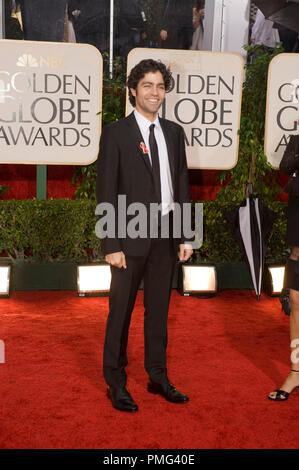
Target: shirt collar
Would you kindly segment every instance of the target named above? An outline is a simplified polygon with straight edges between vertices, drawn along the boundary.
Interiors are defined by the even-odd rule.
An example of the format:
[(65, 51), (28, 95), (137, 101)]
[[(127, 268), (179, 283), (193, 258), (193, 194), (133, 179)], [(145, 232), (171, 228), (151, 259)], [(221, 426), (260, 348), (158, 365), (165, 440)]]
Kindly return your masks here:
[(139, 126), (143, 129), (148, 131), (151, 124), (155, 124), (155, 127), (160, 129), (160, 124), (159, 118), (158, 114), (154, 122), (152, 122), (145, 117), (135, 109), (134, 112), (135, 117)]

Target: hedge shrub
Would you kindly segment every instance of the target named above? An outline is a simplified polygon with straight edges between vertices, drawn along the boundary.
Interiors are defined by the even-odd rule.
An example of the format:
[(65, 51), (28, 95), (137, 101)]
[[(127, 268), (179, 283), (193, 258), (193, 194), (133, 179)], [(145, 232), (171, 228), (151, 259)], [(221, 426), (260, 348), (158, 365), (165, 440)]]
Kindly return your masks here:
[[(15, 259), (22, 259), (28, 262), (39, 262), (94, 261), (103, 259), (100, 240), (95, 236), (95, 226), (97, 219), (95, 215), (95, 202), (87, 199), (78, 200), (60, 199), (52, 199), (44, 201), (33, 199), (28, 200), (0, 200), (0, 254)], [(232, 203), (226, 203), (214, 201), (204, 201), (204, 240), (202, 248), (196, 251), (193, 261), (205, 261), (214, 262), (243, 260), (243, 256), (230, 231), (223, 214), (228, 210), (233, 207)], [(286, 204), (281, 202), (272, 202), (269, 206), (276, 212), (277, 218), (267, 248), (267, 259), (272, 262), (280, 262), (285, 260), (287, 247), (285, 243), (286, 219)]]
[(101, 258), (100, 241), (96, 236), (94, 230), (96, 221), (95, 210), (95, 203), (87, 200), (52, 199), (44, 201), (33, 199), (27, 200), (0, 200), (0, 252), (2, 256), (7, 256), (13, 259), (23, 259), (27, 261), (34, 261), (58, 262), (88, 260)]

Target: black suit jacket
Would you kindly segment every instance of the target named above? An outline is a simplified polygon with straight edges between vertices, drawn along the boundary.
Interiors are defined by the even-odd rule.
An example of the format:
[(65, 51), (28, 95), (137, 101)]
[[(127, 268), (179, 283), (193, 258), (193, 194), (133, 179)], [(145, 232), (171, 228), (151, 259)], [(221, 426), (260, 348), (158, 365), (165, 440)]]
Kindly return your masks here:
[(279, 169), (283, 172), (289, 174), (291, 174), (298, 170), (299, 170), (299, 134), (295, 134), (290, 136), (290, 139), (286, 148), (282, 159), (280, 163)]
[(144, 26), (144, 22), (142, 16), (142, 10), (140, 4), (140, 0), (120, 0), (120, 8), (119, 12), (121, 33), (124, 34), (131, 30), (131, 28), (136, 28), (141, 32), (145, 30)]
[[(73, 23), (77, 39), (77, 42), (84, 42), (98, 46), (96, 36), (101, 35), (107, 36), (106, 41), (108, 44), (109, 34), (110, 10), (110, 0), (68, 0), (68, 11), (69, 17)], [(71, 13), (76, 10), (80, 11), (80, 15), (76, 17)]]
[[(149, 209), (150, 204), (157, 201), (155, 193), (151, 166), (148, 155), (143, 153), (140, 144), (143, 139), (133, 112), (127, 117), (107, 126), (103, 130), (101, 138), (97, 172), (97, 202), (108, 202), (114, 206), (116, 214), (116, 230), (117, 228), (117, 209), (118, 195), (126, 195), (126, 208), (132, 203), (141, 202)], [(174, 122), (159, 118), (166, 141), (174, 194), (174, 202), (183, 203), (190, 202), (189, 191), (188, 172), (185, 151), (184, 133), (182, 127)], [(117, 238), (117, 229), (115, 237), (102, 239), (102, 251), (104, 255), (115, 252), (121, 251), (130, 256), (144, 256), (150, 248), (150, 238)], [(175, 248), (182, 242), (183, 237), (174, 241)], [(126, 216), (128, 221), (135, 216)]]
[(193, 12), (194, 0), (164, 0), (164, 11), (162, 19), (161, 29), (168, 31), (173, 28), (193, 28)]

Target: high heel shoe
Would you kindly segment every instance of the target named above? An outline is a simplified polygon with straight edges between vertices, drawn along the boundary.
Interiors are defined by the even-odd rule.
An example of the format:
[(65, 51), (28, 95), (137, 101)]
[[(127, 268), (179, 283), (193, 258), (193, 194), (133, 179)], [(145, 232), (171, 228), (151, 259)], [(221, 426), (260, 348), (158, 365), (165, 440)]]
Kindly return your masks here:
[[(277, 392), (275, 397), (270, 397), (268, 394), (268, 399), (274, 401), (286, 401), (289, 397), (292, 392), (298, 388), (299, 388), (299, 386), (295, 386), (290, 392), (287, 392), (283, 390), (279, 389), (272, 392), (271, 393)], [(294, 370), (292, 369), (291, 371), (299, 373), (299, 370)]]

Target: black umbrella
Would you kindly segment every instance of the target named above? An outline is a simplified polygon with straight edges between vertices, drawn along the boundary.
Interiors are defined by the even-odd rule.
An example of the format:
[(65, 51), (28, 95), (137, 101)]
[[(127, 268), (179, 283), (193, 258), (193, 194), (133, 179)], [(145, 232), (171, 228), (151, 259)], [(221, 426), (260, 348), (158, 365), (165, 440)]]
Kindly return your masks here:
[(237, 207), (226, 213), (225, 217), (236, 240), (246, 257), (255, 291), (258, 298), (260, 297), (265, 256), (266, 243), (270, 235), (275, 217), (275, 213), (266, 206), (257, 198), (249, 196)]
[(266, 18), (286, 28), (299, 33), (299, 1), (277, 0), (254, 0), (254, 2), (259, 9), (260, 9)]

